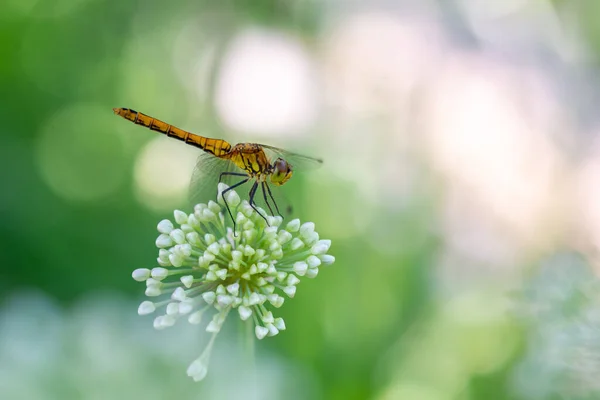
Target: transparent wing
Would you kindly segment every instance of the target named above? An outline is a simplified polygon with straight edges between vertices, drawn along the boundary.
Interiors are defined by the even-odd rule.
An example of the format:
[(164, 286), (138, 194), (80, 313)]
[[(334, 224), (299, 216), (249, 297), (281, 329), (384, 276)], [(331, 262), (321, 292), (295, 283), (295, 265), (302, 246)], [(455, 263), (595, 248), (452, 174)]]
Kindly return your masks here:
[[(323, 162), (321, 159), (307, 156), (281, 149), (273, 146), (260, 144), (272, 163), (276, 158), (280, 157), (289, 163), (294, 171), (299, 171), (313, 170), (322, 166)], [(289, 217), (293, 212), (293, 205), (286, 193), (290, 193), (290, 186), (294, 183), (289, 183), (283, 186), (279, 186), (269, 185), (273, 198), (271, 202), (271, 196), (267, 193), (270, 204), (276, 204), (279, 211), (284, 218)], [(274, 214), (277, 214), (276, 210), (274, 209)], [(290, 180), (295, 182), (294, 179)]]
[(265, 150), (272, 163), (276, 158), (280, 157), (286, 161), (291, 165), (294, 170), (309, 170), (319, 168), (323, 163), (323, 159), (315, 158), (291, 152), (275, 147), (267, 145), (260, 144)]
[[(228, 160), (219, 158), (206, 152), (201, 152), (198, 158), (192, 174), (189, 189), (189, 199), (191, 204), (206, 203), (210, 200), (216, 201), (219, 179), (221, 174), (226, 172), (244, 173), (234, 163)], [(225, 175), (221, 181), (231, 186), (233, 184), (245, 178), (242, 176)]]
[[(260, 196), (260, 200), (256, 203), (269, 212), (272, 208), (272, 215), (276, 215), (280, 214), (282, 217), (287, 218), (291, 216), (293, 212), (293, 206), (287, 195), (290, 189), (286, 186), (275, 186), (267, 182), (264, 191), (261, 187)], [(268, 200), (267, 204), (264, 200), (265, 193)], [(268, 205), (271, 205), (270, 210)]]

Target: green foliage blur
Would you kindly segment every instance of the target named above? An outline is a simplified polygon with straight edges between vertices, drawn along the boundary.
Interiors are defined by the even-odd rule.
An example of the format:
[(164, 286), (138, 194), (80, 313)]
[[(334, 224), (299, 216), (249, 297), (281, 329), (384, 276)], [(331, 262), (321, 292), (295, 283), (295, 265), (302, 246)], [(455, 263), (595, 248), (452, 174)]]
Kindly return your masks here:
[[(173, 349), (173, 356), (153, 353), (130, 382), (110, 374), (110, 362), (88, 375), (90, 391), (71, 390), (73, 376), (62, 386), (60, 366), (34, 361), (34, 347), (16, 348), (22, 334), (38, 346), (52, 322), (48, 315), (70, 328), (48, 336), (69, 344), (68, 338), (90, 328), (85, 310), (92, 297), (101, 310), (107, 352), (124, 355), (113, 362), (127, 365), (128, 344), (156, 340), (151, 319), (136, 316), (136, 302), (141, 301), (144, 288), (130, 277), (135, 268), (154, 267), (156, 224), (174, 209), (190, 210), (177, 177), (188, 181), (193, 164), (180, 161), (195, 157), (195, 150), (114, 116), (112, 107), (129, 107), (204, 136), (221, 138), (236, 143), (250, 141), (272, 144), (325, 159), (322, 169), (296, 174), (285, 195), (295, 206), (295, 217), (314, 222), (321, 237), (331, 239), (336, 262), (313, 281), (303, 282), (280, 311), (288, 330), (259, 343), (258, 354), (276, 355), (293, 399), (545, 399), (545, 398), (583, 398), (560, 390), (522, 390), (525, 387), (550, 384), (528, 379), (528, 370), (516, 368), (526, 354), (530, 338), (514, 311), (520, 307), (516, 296), (530, 269), (546, 256), (571, 245), (547, 213), (532, 222), (524, 216), (551, 197), (541, 191), (540, 203), (503, 209), (503, 200), (471, 208), (477, 184), (453, 185), (465, 177), (437, 163), (436, 143), (447, 143), (426, 133), (446, 117), (431, 112), (435, 88), (444, 84), (441, 64), (459, 57), (489, 56), (475, 23), (486, 2), (400, 2), (363, 5), (357, 2), (260, 0), (260, 1), (6, 0), (0, 3), (0, 399), (138, 398), (141, 389), (150, 379), (159, 396), (179, 395), (188, 399), (216, 384), (212, 398), (227, 398), (216, 383), (195, 383), (185, 377), (185, 366), (198, 355)], [(283, 69), (273, 73), (273, 79), (290, 73), (290, 83), (298, 66), (301, 77), (310, 77), (308, 95), (301, 88), (291, 110), (311, 109), (262, 132), (259, 122), (245, 130), (234, 113), (236, 95), (249, 97), (221, 80), (227, 65), (235, 65), (233, 76), (243, 80), (243, 61), (231, 61), (237, 38), (250, 32), (284, 47)], [(588, 0), (569, 8), (569, 2), (540, 2), (539, 7), (516, 4), (501, 17), (514, 16), (520, 27), (538, 21), (538, 12), (581, 17), (579, 41), (591, 48), (588, 60), (594, 60), (598, 36), (598, 3)], [(509, 66), (516, 69), (538, 56), (543, 59), (550, 36), (541, 35), (538, 55), (518, 51), (509, 23), (494, 25), (505, 39), (506, 48), (485, 60), (485, 70)], [(563, 99), (556, 107), (570, 117), (586, 111)], [(128, 389), (108, 395), (100, 389), (115, 380)], [(557, 76), (581, 76), (550, 56), (561, 71)], [(50, 381), (39, 393), (25, 387)], [(38, 369), (32, 382), (25, 377), (34, 363)], [(509, 187), (527, 175), (508, 176)], [(256, 101), (269, 117), (259, 89)], [(441, 36), (453, 50), (438, 49)], [(184, 339), (191, 342), (203, 336), (201, 331)], [(84, 368), (93, 357), (70, 369)], [(411, 81), (405, 76), (430, 74)], [(15, 299), (42, 298), (32, 303)], [(227, 322), (235, 332), (235, 317)]]

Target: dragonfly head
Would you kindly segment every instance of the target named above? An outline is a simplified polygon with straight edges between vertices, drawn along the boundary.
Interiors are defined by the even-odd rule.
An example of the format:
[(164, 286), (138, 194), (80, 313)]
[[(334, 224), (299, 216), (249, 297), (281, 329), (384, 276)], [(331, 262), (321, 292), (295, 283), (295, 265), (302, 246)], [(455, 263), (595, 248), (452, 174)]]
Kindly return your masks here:
[(277, 158), (272, 165), (272, 173), (270, 178), (272, 183), (278, 186), (282, 185), (288, 181), (291, 177), (293, 173), (291, 166), (288, 162), (281, 158)]

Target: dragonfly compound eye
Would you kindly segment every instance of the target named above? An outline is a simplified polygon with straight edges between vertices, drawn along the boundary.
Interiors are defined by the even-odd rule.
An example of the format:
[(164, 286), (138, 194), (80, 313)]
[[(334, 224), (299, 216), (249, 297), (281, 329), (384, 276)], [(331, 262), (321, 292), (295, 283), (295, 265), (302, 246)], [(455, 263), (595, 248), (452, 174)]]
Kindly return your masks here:
[(271, 175), (271, 182), (275, 185), (282, 185), (288, 181), (291, 177), (293, 172), (290, 164), (288, 164), (285, 160), (281, 158), (277, 158), (277, 159), (273, 164), (273, 172)]

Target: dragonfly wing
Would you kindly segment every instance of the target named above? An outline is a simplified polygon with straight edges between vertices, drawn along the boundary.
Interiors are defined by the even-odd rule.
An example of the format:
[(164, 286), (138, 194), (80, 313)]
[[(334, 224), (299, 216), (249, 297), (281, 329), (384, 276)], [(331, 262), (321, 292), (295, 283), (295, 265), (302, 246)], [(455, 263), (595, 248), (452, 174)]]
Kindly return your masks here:
[[(230, 172), (243, 173), (234, 163), (226, 159), (222, 159), (211, 154), (203, 152), (198, 157), (191, 179), (189, 190), (189, 199), (192, 204), (202, 203), (206, 203), (210, 200), (216, 200), (217, 197), (218, 185), (221, 174)], [(222, 181), (230, 186), (239, 181), (246, 178), (240, 176), (224, 175)]]
[(294, 170), (309, 170), (319, 168), (323, 163), (323, 159), (315, 158), (291, 152), (275, 147), (267, 145), (260, 144), (264, 149), (267, 154), (271, 160), (271, 162), (280, 157), (286, 161), (291, 165)]

